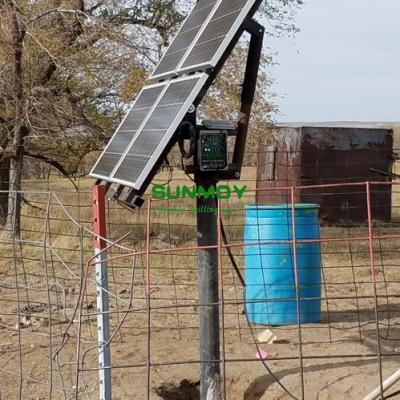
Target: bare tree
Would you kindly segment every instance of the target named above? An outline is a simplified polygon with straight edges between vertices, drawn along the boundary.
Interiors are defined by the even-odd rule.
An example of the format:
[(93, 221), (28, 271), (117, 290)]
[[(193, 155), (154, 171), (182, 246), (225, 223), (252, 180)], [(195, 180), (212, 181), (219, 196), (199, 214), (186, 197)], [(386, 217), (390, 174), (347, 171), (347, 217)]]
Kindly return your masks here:
[[(148, 72), (154, 65), (195, 0), (0, 0), (0, 190), (9, 191), (9, 196), (0, 193), (0, 223), (6, 223), (9, 229), (19, 235), (20, 228), (21, 200), (20, 195), (24, 160), (28, 157), (48, 164), (67, 177), (77, 172), (82, 161), (88, 153), (102, 148), (118, 122), (126, 111), (126, 106), (136, 95), (147, 79)], [(300, 4), (301, 0), (267, 0), (263, 6), (263, 16), (267, 18), (274, 30), (289, 32), (293, 30), (291, 14), (286, 10), (292, 10), (294, 5)], [(225, 93), (234, 98), (236, 89), (230, 79), (236, 70), (228, 67), (214, 94), (214, 104)], [(264, 74), (265, 79), (259, 81), (264, 85), (258, 98), (259, 107), (268, 115), (271, 110), (269, 99), (264, 89), (268, 86), (268, 79)], [(244, 55), (239, 50), (231, 65), (239, 65)]]
[(0, 195), (0, 220), (18, 235), (21, 207), (20, 195), (24, 157), (34, 158), (51, 165), (64, 175), (76, 172), (77, 166), (87, 153), (102, 146), (116, 122), (124, 112), (127, 99), (131, 100), (144, 83), (149, 67), (153, 65), (159, 57), (160, 50), (183, 18), (174, 1), (168, 0), (117, 1), (113, 0), (75, 0), (71, 1), (53, 0), (6, 0), (0, 2), (0, 69), (2, 78), (0, 82), (0, 158), (1, 162), (0, 189), (9, 191), (9, 196)]

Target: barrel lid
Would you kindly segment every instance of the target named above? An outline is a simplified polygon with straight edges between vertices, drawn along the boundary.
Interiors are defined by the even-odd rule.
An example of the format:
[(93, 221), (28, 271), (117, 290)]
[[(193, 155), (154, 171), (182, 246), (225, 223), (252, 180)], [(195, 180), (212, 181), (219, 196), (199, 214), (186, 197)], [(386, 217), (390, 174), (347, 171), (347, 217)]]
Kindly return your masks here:
[[(260, 205), (255, 204), (251, 205), (247, 205), (244, 207), (248, 210), (291, 210), (292, 208), (292, 204), (290, 204), (282, 203), (282, 204)], [(310, 203), (298, 203), (294, 205), (295, 210), (296, 209), (318, 209), (319, 205), (318, 204)]]

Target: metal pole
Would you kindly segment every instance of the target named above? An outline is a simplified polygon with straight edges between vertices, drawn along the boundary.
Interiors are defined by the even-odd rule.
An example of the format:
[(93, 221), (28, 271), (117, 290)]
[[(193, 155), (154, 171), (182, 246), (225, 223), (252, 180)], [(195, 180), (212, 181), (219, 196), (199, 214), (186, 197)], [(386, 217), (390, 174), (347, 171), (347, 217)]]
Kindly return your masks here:
[[(200, 359), (201, 363), (200, 372), (200, 400), (221, 400), (220, 381), (220, 347), (219, 314), (218, 269), (218, 251), (216, 249), (198, 250), (198, 274), (199, 306), (200, 348)], [(217, 217), (217, 206), (214, 198), (210, 196), (208, 199), (201, 197), (197, 197), (197, 228), (198, 246), (216, 246), (218, 242)], [(195, 176), (197, 187), (201, 186), (207, 191), (212, 187), (216, 185), (216, 180), (206, 182), (206, 179)]]
[(110, 337), (109, 322), (109, 305), (108, 286), (107, 263), (107, 254), (104, 250), (107, 246), (106, 242), (102, 239), (106, 237), (106, 219), (105, 196), (105, 190), (104, 186), (98, 185), (94, 185), (92, 189), (93, 209), (93, 228), (95, 235), (95, 241), (96, 266), (95, 270), (96, 276), (97, 323), (98, 345), (99, 381), (99, 396), (100, 400), (111, 400), (112, 396), (111, 383), (111, 357), (109, 342)]

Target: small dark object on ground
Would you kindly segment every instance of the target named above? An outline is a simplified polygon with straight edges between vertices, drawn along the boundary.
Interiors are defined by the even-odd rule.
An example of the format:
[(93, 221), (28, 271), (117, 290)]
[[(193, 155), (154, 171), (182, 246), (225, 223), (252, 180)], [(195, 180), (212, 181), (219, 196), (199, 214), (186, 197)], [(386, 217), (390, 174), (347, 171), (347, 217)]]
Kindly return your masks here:
[(199, 381), (192, 381), (184, 379), (178, 384), (170, 383), (164, 384), (157, 388), (156, 392), (158, 396), (165, 400), (200, 400)]

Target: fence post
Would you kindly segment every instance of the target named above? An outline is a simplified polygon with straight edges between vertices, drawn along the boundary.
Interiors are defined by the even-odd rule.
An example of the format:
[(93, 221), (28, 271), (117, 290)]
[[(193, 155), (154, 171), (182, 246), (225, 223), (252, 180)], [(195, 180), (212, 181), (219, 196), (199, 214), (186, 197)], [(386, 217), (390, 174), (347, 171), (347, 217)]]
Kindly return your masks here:
[(108, 285), (107, 264), (105, 260), (107, 259), (107, 252), (103, 250), (107, 247), (106, 241), (102, 238), (106, 238), (106, 220), (105, 197), (105, 188), (101, 185), (93, 185), (92, 190), (93, 214), (93, 230), (95, 234), (94, 242), (96, 258), (96, 266), (95, 270), (96, 276), (97, 327), (98, 341), (99, 384), (99, 396), (100, 400), (111, 400), (112, 396), (111, 385), (111, 357), (109, 340), (110, 336), (109, 319), (109, 306)]

